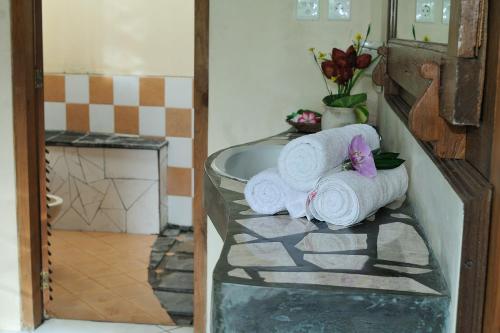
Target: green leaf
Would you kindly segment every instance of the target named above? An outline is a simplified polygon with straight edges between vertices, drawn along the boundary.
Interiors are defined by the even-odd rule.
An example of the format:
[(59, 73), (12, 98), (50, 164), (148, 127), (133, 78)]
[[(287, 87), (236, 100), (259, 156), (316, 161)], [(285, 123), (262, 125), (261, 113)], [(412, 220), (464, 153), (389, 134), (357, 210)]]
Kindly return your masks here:
[(405, 160), (397, 158), (393, 159), (375, 159), (375, 164), (377, 169), (380, 170), (384, 170), (397, 168), (405, 162)]
[(329, 95), (322, 99), (326, 106), (335, 107), (352, 108), (359, 104), (366, 102), (367, 98), (367, 93), (361, 93), (361, 94), (342, 96), (344, 95)]
[(365, 104), (357, 104), (359, 105), (355, 106), (354, 111), (358, 123), (365, 123), (368, 121), (369, 113), (369, 112)]
[(374, 158), (377, 159), (395, 159), (400, 155), (399, 153), (387, 152), (379, 152), (378, 154), (374, 155)]

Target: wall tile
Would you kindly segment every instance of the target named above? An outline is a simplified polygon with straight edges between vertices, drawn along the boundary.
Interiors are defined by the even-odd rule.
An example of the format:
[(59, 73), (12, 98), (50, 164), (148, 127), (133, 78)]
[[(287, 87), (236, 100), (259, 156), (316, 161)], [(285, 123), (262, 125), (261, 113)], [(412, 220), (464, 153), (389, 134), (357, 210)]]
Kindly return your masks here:
[[(100, 209), (97, 213), (89, 228), (91, 231), (108, 232), (115, 232), (117, 233), (122, 232), (126, 232), (126, 225), (125, 216), (126, 212), (119, 210), (110, 210)], [(110, 212), (119, 212), (114, 214), (116, 215), (121, 213), (123, 217), (118, 222), (114, 222), (106, 212)], [(119, 219), (120, 217), (116, 218)]]
[(89, 119), (89, 104), (66, 104), (66, 130), (71, 131), (85, 133), (90, 130)]
[(139, 106), (139, 77), (135, 76), (114, 76), (113, 80), (114, 102), (115, 105), (130, 106)]
[(152, 180), (159, 180), (158, 169), (157, 152), (149, 150), (121, 149), (115, 149), (112, 148), (104, 150), (105, 166), (105, 178), (137, 179)]
[(64, 75), (44, 75), (44, 100), (47, 102), (66, 102), (65, 87), (65, 79)]
[(140, 180), (136, 179), (129, 180), (119, 179), (115, 179), (114, 184), (117, 190), (121, 200), (127, 210), (128, 209), (155, 183), (155, 181)]
[(183, 168), (167, 167), (167, 195), (184, 196), (192, 196), (192, 169), (188, 168)]
[(50, 130), (66, 130), (66, 103), (46, 102), (44, 103), (45, 113), (45, 129)]
[(193, 140), (189, 138), (168, 137), (167, 139), (169, 143), (168, 150), (168, 166), (174, 167), (187, 168), (192, 168), (192, 150)]
[(92, 163), (101, 169), (104, 169), (104, 149), (100, 148), (78, 148), (77, 152), (80, 158), (80, 162), (83, 158), (84, 159)]
[(147, 192), (140, 197), (127, 212), (127, 233), (150, 234), (155, 234), (159, 233), (160, 212), (159, 209), (159, 191), (158, 184), (157, 182), (147, 190)]
[(104, 105), (90, 104), (89, 108), (90, 126), (90, 131), (93, 132), (112, 133), (115, 131), (114, 124), (115, 123), (114, 118), (115, 113), (113, 105)]
[(165, 107), (145, 107), (141, 106), (139, 109), (139, 134), (146, 136), (156, 136), (165, 137)]
[(165, 79), (162, 77), (141, 77), (140, 80), (140, 106), (165, 106)]
[(115, 124), (114, 128), (116, 133), (131, 134), (139, 134), (139, 107), (123, 106), (114, 106), (114, 118)]
[(193, 108), (193, 79), (191, 78), (171, 77), (167, 77), (165, 87), (165, 106), (172, 108)]
[(114, 182), (111, 182), (107, 189), (107, 191), (105, 195), (101, 204), (101, 208), (106, 209), (113, 209), (124, 210), (124, 207), (115, 185), (114, 186)]
[(65, 214), (60, 217), (57, 221), (53, 222), (54, 228), (64, 230), (90, 231), (90, 227), (83, 218), (80, 214), (78, 214), (74, 208), (70, 208)]
[(104, 179), (104, 170), (87, 160), (83, 158), (80, 159), (85, 179), (89, 183), (98, 181)]
[(91, 104), (113, 104), (114, 100), (113, 95), (113, 78), (106, 76), (90, 76), (89, 81), (90, 98), (89, 99)]
[(168, 219), (170, 224), (185, 226), (192, 226), (192, 198), (188, 197), (176, 196), (169, 196), (168, 199), (169, 204), (168, 215)]
[(192, 138), (192, 109), (166, 108), (166, 135), (172, 137), (183, 137)]
[(89, 77), (86, 75), (66, 75), (65, 80), (65, 84), (66, 102), (68, 103), (89, 104)]

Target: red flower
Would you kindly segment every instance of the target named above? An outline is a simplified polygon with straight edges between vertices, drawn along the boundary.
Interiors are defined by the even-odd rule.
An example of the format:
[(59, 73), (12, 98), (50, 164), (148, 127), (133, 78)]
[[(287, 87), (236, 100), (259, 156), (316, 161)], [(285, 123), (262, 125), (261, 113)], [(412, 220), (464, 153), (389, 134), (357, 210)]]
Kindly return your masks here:
[(353, 45), (351, 45), (345, 52), (339, 49), (335, 48), (332, 49), (332, 60), (326, 60), (320, 65), (324, 74), (328, 79), (335, 78), (336, 82), (340, 84), (345, 84), (353, 77), (355, 69), (363, 69), (368, 67), (371, 62), (371, 55), (365, 54), (358, 56)]
[(331, 77), (336, 77), (338, 72), (337, 73), (337, 68), (334, 62), (330, 60), (326, 60), (321, 63), (322, 70), (325, 76), (329, 79), (333, 78)]
[(363, 54), (359, 56), (357, 56), (356, 61), (356, 68), (360, 69), (364, 69), (368, 67), (371, 63), (372, 57), (370, 54)]

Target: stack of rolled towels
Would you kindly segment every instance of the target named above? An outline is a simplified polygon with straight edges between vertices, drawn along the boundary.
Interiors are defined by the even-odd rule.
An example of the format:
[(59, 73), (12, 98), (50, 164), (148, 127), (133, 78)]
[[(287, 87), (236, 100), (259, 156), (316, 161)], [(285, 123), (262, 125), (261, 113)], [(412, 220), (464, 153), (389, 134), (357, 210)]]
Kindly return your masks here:
[(305, 216), (309, 219), (314, 219), (338, 225), (349, 226), (362, 221), (382, 207), (401, 197), (406, 193), (408, 185), (408, 177), (404, 164), (392, 170), (379, 170), (374, 178), (365, 177), (354, 171), (344, 171), (341, 165), (348, 157), (348, 148), (354, 136), (361, 135), (372, 150), (380, 148), (380, 137), (373, 127), (363, 124), (356, 124), (338, 128), (331, 129), (298, 138), (288, 143), (281, 151), (278, 162), (278, 168), (268, 169), (256, 175), (249, 180), (245, 188), (245, 197), (253, 211), (263, 214), (275, 214), (282, 211), (288, 211), (291, 216), (296, 218)]

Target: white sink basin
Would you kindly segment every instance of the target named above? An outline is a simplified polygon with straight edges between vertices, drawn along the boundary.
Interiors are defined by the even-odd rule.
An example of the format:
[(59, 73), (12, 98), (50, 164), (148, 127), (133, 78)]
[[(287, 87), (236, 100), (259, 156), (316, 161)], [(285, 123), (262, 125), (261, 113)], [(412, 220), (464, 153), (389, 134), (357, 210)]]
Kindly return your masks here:
[(274, 144), (267, 144), (263, 143), (246, 146), (230, 148), (219, 154), (212, 162), (212, 168), (221, 175), (246, 182), (253, 176), (262, 171), (269, 168), (277, 167), (279, 155), (284, 145)]

